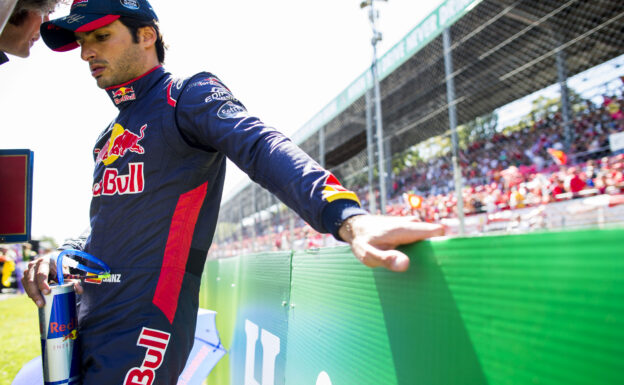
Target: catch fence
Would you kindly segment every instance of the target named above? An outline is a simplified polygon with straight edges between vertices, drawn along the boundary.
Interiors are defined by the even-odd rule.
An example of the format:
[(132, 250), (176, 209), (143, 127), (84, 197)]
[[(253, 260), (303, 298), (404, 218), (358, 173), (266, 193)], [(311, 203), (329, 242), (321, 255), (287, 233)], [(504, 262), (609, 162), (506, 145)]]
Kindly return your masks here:
[[(365, 72), (294, 135), (294, 140), (312, 157), (329, 170), (347, 187), (357, 192), (365, 209), (396, 215), (415, 215), (424, 221), (445, 223), (456, 234), (471, 234), (495, 231), (528, 231), (532, 229), (601, 226), (624, 222), (620, 204), (624, 186), (623, 170), (624, 126), (624, 3), (617, 0), (549, 0), (539, 1), (448, 0), (422, 21), (378, 61), (383, 129), (382, 140), (385, 170), (379, 171), (372, 78), (370, 71)], [(271, 194), (254, 183), (248, 183), (223, 205), (211, 256), (221, 257), (256, 251), (323, 247), (336, 244), (330, 236), (318, 234)], [(384, 178), (386, 191), (380, 192), (380, 175)]]

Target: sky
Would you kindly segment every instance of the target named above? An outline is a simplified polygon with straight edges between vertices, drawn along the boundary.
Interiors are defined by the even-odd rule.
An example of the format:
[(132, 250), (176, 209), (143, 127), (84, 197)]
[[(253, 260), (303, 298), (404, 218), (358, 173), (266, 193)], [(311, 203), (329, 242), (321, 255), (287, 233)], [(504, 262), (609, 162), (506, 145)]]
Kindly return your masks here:
[[(359, 8), (360, 0), (318, 0), (305, 2), (296, 0), (206, 0), (182, 1), (152, 0), (151, 4), (158, 15), (165, 40), (169, 47), (164, 67), (177, 76), (188, 76), (201, 71), (209, 71), (217, 75), (245, 105), (251, 114), (258, 116), (266, 123), (290, 135), (300, 128), (369, 67), (372, 59), (371, 30), (367, 11)], [(93, 146), (98, 135), (118, 113), (106, 93), (96, 86), (86, 63), (80, 59), (78, 50), (65, 53), (53, 53), (40, 41), (35, 44), (28, 59), (15, 58), (0, 67), (0, 101), (2, 120), (0, 132), (0, 149), (29, 149), (35, 152), (32, 239), (51, 236), (59, 242), (68, 237), (78, 236), (87, 226), (92, 184)], [(384, 35), (377, 49), (381, 56), (437, 7), (442, 1), (389, 0), (376, 2), (380, 16), (378, 28)], [(231, 191), (245, 177), (231, 162), (228, 166), (225, 191)], [(62, 17), (70, 11), (64, 4), (51, 17)]]

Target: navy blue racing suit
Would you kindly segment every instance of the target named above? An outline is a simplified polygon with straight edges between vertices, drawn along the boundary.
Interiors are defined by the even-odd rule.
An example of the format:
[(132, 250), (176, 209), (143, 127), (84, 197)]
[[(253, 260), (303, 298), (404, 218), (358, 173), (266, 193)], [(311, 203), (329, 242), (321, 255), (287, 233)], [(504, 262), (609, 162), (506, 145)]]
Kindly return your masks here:
[(106, 90), (119, 110), (119, 115), (100, 136), (94, 148), (95, 167), (90, 218), (91, 231), (82, 244), (70, 243), (67, 247), (77, 247), (101, 259), (111, 267), (113, 275), (100, 285), (85, 284), (78, 315), (84, 385), (109, 384), (175, 384), (192, 346), (197, 312), (200, 280), (206, 256), (215, 230), (225, 175), (226, 155), (255, 181), (275, 194), (318, 231), (336, 234), (341, 223), (350, 216), (364, 214), (354, 193), (343, 188), (333, 175), (323, 169), (281, 133), (249, 115), (245, 108), (219, 79), (210, 73), (199, 73), (188, 79), (175, 79), (160, 66), (138, 78)]

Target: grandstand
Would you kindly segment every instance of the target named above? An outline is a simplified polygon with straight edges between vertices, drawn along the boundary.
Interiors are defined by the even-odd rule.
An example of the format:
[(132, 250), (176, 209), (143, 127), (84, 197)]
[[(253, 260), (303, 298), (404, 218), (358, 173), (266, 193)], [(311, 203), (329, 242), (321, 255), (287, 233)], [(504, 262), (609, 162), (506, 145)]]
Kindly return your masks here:
[[(448, 0), (419, 24), (380, 59), (380, 72), (386, 165), (392, 165), (392, 158), (433, 140), (441, 147), (449, 135), (449, 106), (455, 107), (458, 124), (466, 126), (506, 105), (558, 83), (560, 92), (558, 107), (539, 119), (524, 122), (509, 130), (497, 127), (485, 136), (463, 143), (459, 159), (468, 193), (463, 192), (466, 210), (462, 215), (485, 213), (488, 199), (497, 190), (502, 198), (493, 200), (498, 210), (523, 207), (510, 206), (510, 197), (517, 192), (521, 183), (535, 185), (534, 180), (565, 181), (565, 174), (575, 170), (559, 169), (546, 151), (551, 147), (561, 150), (570, 158), (569, 162), (584, 172), (586, 196), (604, 192), (619, 193), (624, 183), (621, 179), (622, 159), (610, 151), (608, 137), (624, 130), (623, 117), (616, 112), (624, 109), (621, 88), (598, 105), (567, 90), (567, 79), (619, 57), (624, 51), (624, 3), (617, 0), (546, 0), (542, 1), (518, 0)], [(367, 194), (366, 88), (370, 88), (370, 74), (365, 72), (294, 135), (295, 141), (309, 154), (336, 175), (348, 187), (356, 190), (363, 199)], [(250, 239), (279, 248), (280, 241), (273, 241), (271, 234), (289, 230), (290, 244), (309, 231), (270, 194), (252, 183), (247, 183), (223, 204), (215, 241), (216, 245)], [(406, 192), (417, 192), (425, 197), (421, 219), (439, 221), (456, 217), (452, 167), (449, 154), (439, 154), (403, 167), (394, 173), (387, 193), (392, 204), (388, 209), (391, 214), (404, 215), (407, 207), (402, 197)], [(534, 206), (577, 196), (562, 195), (570, 192), (564, 190), (554, 195), (548, 191), (529, 197), (525, 191), (522, 206)], [(599, 159), (591, 165), (608, 170), (609, 181), (597, 182), (587, 176), (588, 160)], [(445, 73), (445, 60), (452, 60), (455, 99), (449, 103), (447, 96), (448, 78)], [(510, 184), (501, 173), (511, 166), (522, 168), (517, 184)], [(449, 54), (445, 56), (442, 32), (446, 29), (451, 38)], [(479, 221), (478, 231), (483, 231), (489, 219)], [(541, 143), (536, 152), (528, 152), (537, 142)], [(258, 249), (254, 244), (239, 249)], [(595, 183), (603, 183), (604, 189), (596, 188)], [(550, 189), (550, 184), (542, 184), (539, 188)]]

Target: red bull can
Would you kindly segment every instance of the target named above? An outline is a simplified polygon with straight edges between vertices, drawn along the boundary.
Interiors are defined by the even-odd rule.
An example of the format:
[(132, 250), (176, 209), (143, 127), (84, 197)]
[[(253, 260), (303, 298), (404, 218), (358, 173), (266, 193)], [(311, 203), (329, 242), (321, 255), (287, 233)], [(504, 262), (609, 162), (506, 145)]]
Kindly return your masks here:
[(77, 342), (78, 334), (78, 324), (76, 310), (76, 296), (72, 282), (61, 285), (52, 285), (50, 294), (44, 295), (45, 306), (39, 309), (39, 320), (41, 341), (44, 385), (80, 385), (80, 356)]

